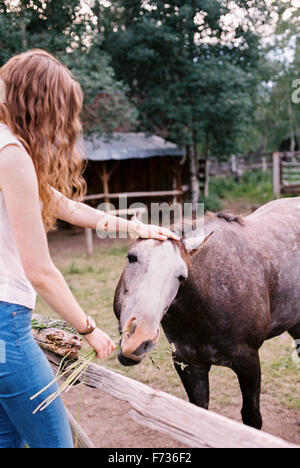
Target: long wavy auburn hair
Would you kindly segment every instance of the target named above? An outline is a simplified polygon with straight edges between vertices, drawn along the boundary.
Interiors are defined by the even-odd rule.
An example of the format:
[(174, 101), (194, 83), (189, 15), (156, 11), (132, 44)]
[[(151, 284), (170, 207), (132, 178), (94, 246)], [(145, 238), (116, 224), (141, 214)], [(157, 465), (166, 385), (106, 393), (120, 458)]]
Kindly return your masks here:
[(12, 132), (21, 142), (32, 159), (36, 170), (39, 186), (39, 194), (43, 205), (42, 214), (45, 227), (47, 231), (53, 227), (56, 221), (55, 208), (51, 187), (55, 188), (69, 198), (80, 200), (85, 192), (85, 184), (82, 174), (84, 162), (81, 146), (82, 140), (82, 127), (79, 116), (82, 108), (83, 94), (79, 83), (72, 77), (71, 72), (54, 57), (45, 51), (37, 49), (14, 56), (6, 64), (0, 68), (0, 78), (4, 81), (6, 90), (5, 97), (5, 103), (0, 104), (0, 121), (8, 126)]

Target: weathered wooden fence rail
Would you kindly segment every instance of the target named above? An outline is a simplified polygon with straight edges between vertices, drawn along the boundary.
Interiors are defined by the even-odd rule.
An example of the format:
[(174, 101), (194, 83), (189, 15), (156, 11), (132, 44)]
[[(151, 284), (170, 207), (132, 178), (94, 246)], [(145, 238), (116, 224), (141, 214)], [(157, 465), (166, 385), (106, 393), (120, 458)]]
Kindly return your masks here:
[(209, 173), (211, 176), (226, 175), (232, 174), (241, 175), (248, 170), (262, 170), (263, 172), (267, 172), (267, 170), (272, 168), (272, 153), (265, 153), (261, 154), (233, 155), (226, 160), (220, 160), (217, 158), (209, 158)]
[(300, 195), (300, 151), (296, 152), (281, 152), (257, 154), (256, 153), (238, 156), (234, 155), (223, 161), (213, 157), (208, 160), (199, 160), (199, 172), (200, 184), (205, 196), (209, 196), (209, 180), (210, 176), (220, 176), (233, 175), (238, 181), (246, 170), (261, 170), (265, 173), (272, 168), (273, 176), (273, 190), (274, 196), (278, 198), (283, 194), (287, 194)]
[(293, 195), (300, 195), (300, 151), (296, 152), (284, 152), (286, 153), (275, 152), (273, 155), (273, 192), (275, 197), (278, 198), (283, 194), (286, 195), (292, 194)]
[[(190, 447), (209, 448), (290, 448), (297, 447), (281, 439), (249, 427), (212, 412), (200, 408), (188, 402), (163, 392), (155, 390), (148, 386), (104, 367), (91, 363), (83, 378), (84, 385), (98, 389), (130, 404), (129, 416), (139, 423), (158, 431), (162, 432)], [(61, 359), (54, 354), (46, 351), (46, 356), (54, 368), (58, 368)]]
[[(82, 382), (89, 387), (95, 388), (105, 392), (120, 400), (128, 403), (131, 407), (129, 414), (135, 421), (148, 427), (166, 434), (190, 447), (213, 448), (296, 448), (296, 446), (271, 435), (246, 426), (222, 416), (200, 408), (188, 402), (163, 392), (155, 390), (150, 387), (104, 367), (92, 363), (85, 373)], [(63, 338), (60, 330), (57, 331), (60, 356), (46, 350), (53, 349), (52, 344), (57, 342), (54, 329), (51, 327), (51, 333), (47, 334), (44, 330), (34, 332), (54, 370), (58, 369), (61, 359), (63, 344)], [(81, 446), (90, 448), (91, 444), (80, 427), (79, 430), (80, 440), (84, 440)], [(66, 339), (67, 351), (69, 352), (72, 341), (67, 333)], [(78, 339), (74, 337), (74, 346), (78, 349)], [(72, 424), (76, 429), (76, 423), (73, 419)], [(39, 341), (39, 335), (42, 331), (42, 337)]]
[(260, 170), (265, 173), (272, 168), (272, 153), (266, 153), (261, 154), (254, 153), (250, 153), (246, 155), (232, 155), (231, 157), (221, 158), (210, 157), (209, 159), (199, 159), (198, 164), (198, 173), (200, 188), (201, 191), (205, 197), (209, 197), (209, 189), (210, 177), (233, 175), (238, 182), (240, 180), (245, 171), (252, 170)]

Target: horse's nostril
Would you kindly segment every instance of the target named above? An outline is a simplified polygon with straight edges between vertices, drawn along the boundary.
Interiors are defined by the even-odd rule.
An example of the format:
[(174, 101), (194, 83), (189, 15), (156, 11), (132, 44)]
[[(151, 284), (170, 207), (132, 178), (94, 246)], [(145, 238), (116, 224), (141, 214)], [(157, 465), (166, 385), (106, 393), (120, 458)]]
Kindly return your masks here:
[(119, 351), (117, 356), (120, 363), (124, 366), (132, 366), (137, 365), (141, 362), (128, 358), (124, 356), (123, 355), (121, 351)]
[(144, 342), (144, 350), (146, 351), (152, 347), (153, 346), (153, 342), (152, 340), (148, 340)]
[(155, 347), (156, 343), (152, 340), (146, 340), (138, 346), (138, 348), (132, 353), (137, 356), (141, 356)]

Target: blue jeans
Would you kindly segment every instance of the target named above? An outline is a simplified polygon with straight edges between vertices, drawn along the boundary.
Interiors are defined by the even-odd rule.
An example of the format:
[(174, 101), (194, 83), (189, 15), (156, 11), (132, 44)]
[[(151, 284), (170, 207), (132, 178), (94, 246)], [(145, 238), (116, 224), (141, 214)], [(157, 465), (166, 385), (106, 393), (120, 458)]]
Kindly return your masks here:
[(65, 409), (62, 400), (58, 398), (42, 412), (32, 413), (35, 409), (45, 398), (56, 390), (57, 386), (53, 385), (40, 396), (31, 401), (31, 397), (51, 382), (53, 378), (53, 374), (50, 364), (32, 336), (31, 329), (31, 312), (27, 307), (0, 302), (0, 448), (24, 448), (26, 443), (31, 448), (73, 448), (72, 436)]

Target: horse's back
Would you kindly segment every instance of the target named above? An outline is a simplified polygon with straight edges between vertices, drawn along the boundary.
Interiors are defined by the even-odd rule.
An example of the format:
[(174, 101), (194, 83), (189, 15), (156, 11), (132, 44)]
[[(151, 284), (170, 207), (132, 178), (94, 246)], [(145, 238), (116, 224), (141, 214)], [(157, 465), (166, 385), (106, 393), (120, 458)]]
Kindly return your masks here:
[(265, 266), (267, 279), (270, 295), (270, 303), (272, 323), (269, 337), (277, 335), (290, 328), (300, 321), (300, 290), (299, 286), (300, 270), (300, 197), (278, 200), (268, 203), (246, 218), (245, 234), (253, 244), (254, 248), (260, 251)]
[[(264, 205), (245, 218), (247, 223), (258, 223), (270, 226), (274, 219), (280, 219), (284, 223), (288, 224), (291, 219), (295, 219), (300, 221), (300, 197), (296, 197), (292, 198), (285, 198), (272, 201)], [(298, 228), (300, 232), (300, 224)]]

